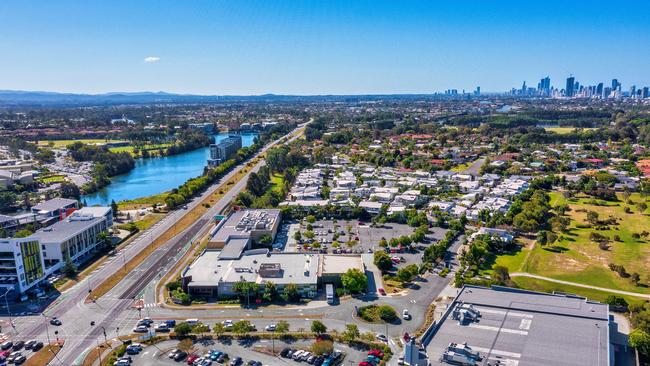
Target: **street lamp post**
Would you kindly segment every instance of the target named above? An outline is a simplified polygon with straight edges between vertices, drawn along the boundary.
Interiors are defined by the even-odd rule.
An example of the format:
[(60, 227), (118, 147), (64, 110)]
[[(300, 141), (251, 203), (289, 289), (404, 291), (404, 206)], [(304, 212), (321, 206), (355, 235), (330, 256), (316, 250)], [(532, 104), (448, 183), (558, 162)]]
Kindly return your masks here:
[(14, 325), (11, 317), (11, 313), (9, 305), (7, 296), (9, 292), (13, 291), (14, 290), (10, 288), (2, 295), (5, 299), (5, 303), (7, 310), (10, 324), (15, 330), (15, 325)]
[(97, 348), (99, 357), (99, 361), (100, 365), (104, 362), (102, 362), (101, 350), (100, 346), (99, 341), (100, 340), (96, 339), (97, 344)]
[(40, 314), (44, 317), (44, 322), (46, 330), (46, 335), (48, 343), (48, 347), (50, 346), (51, 342), (49, 336), (49, 328), (47, 322), (48, 324), (47, 316), (43, 313)]

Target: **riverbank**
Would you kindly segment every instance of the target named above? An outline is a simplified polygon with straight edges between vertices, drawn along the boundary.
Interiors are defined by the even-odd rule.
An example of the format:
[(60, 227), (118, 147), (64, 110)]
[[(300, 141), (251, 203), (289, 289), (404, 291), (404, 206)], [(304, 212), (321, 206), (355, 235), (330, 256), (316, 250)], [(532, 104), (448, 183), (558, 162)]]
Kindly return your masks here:
[[(137, 159), (135, 168), (128, 173), (111, 178), (111, 183), (97, 192), (82, 196), (81, 200), (86, 202), (89, 206), (98, 205), (108, 205), (113, 201), (123, 203), (121, 209), (136, 209), (150, 206), (156, 203), (164, 203), (167, 193), (183, 184), (190, 179), (201, 176), (209, 158), (209, 146), (187, 152), (169, 156)], [(247, 147), (252, 145), (258, 134), (244, 134), (242, 138), (242, 146)], [(213, 135), (214, 140), (218, 142), (226, 138), (227, 134)]]

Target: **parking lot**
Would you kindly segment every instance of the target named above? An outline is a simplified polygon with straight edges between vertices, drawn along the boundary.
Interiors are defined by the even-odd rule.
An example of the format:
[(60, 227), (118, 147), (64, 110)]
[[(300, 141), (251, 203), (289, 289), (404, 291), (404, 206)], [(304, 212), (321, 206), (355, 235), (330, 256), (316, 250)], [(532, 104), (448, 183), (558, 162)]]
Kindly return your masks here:
[[(242, 365), (246, 365), (251, 361), (257, 361), (264, 365), (294, 365), (305, 364), (287, 358), (272, 355), (274, 350), (277, 355), (285, 348), (296, 350), (309, 350), (313, 341), (307, 340), (297, 340), (293, 341), (260, 339), (246, 340), (224, 339), (219, 341), (207, 340), (196, 342), (190, 353), (202, 356), (211, 351), (217, 351), (228, 354), (227, 362), (218, 363), (213, 361), (211, 365), (222, 365), (229, 364), (235, 357), (241, 357)], [(187, 357), (176, 362), (168, 357), (170, 352), (178, 347), (179, 341), (169, 340), (145, 348), (137, 355), (132, 356), (132, 366), (173, 365), (186, 364)], [(366, 351), (352, 348), (346, 345), (336, 343), (333, 348), (340, 351), (343, 355), (336, 364), (359, 364), (366, 356)]]

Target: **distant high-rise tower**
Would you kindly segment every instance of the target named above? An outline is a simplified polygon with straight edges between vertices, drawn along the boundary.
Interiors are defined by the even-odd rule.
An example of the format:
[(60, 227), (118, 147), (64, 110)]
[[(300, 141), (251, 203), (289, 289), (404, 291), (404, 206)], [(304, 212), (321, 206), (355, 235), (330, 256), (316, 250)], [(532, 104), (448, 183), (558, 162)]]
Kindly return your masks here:
[(618, 91), (621, 85), (618, 81), (617, 79), (612, 79), (612, 87), (611, 85), (612, 91)]
[(549, 95), (550, 93), (550, 79), (547, 75), (547, 77), (541, 79), (539, 84), (538, 91), (541, 95)]
[(573, 76), (569, 76), (571, 77), (567, 78), (566, 83), (565, 96), (568, 97), (573, 97), (574, 95), (575, 79)]
[(643, 87), (642, 92), (642, 98), (646, 98), (650, 97), (649, 91), (649, 87)]
[(481, 90), (480, 86), (477, 86), (475, 91), (475, 95), (478, 96), (480, 96)]

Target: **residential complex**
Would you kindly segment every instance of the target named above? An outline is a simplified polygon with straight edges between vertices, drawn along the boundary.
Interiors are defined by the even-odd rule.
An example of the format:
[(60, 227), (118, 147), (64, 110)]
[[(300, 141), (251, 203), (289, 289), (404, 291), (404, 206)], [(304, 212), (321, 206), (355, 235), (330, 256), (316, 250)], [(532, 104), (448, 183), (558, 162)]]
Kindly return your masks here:
[(229, 135), (228, 137), (215, 144), (211, 144), (209, 147), (210, 151), (210, 158), (208, 162), (209, 166), (215, 166), (219, 165), (229, 159), (233, 157), (242, 146), (242, 142), (241, 135)]

